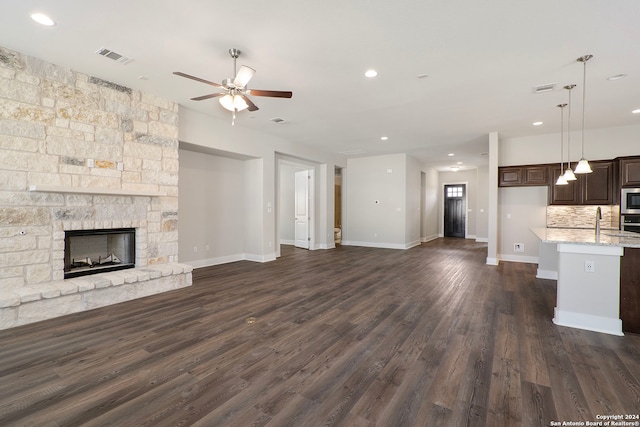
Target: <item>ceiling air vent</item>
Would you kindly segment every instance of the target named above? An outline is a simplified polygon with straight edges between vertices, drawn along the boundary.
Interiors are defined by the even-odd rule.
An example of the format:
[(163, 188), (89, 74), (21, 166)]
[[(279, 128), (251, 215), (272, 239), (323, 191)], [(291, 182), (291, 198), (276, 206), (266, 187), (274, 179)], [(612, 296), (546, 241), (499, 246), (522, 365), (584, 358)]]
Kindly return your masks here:
[(100, 49), (95, 52), (95, 53), (123, 64), (126, 64), (132, 60), (132, 59), (105, 48), (100, 48)]
[(277, 117), (275, 118), (273, 118), (270, 120), (276, 123), (283, 123), (285, 120), (281, 118)]
[(555, 84), (556, 83), (549, 83), (551, 84), (546, 84), (542, 85), (534, 86), (534, 93), (538, 94), (541, 93), (549, 92), (554, 90)]

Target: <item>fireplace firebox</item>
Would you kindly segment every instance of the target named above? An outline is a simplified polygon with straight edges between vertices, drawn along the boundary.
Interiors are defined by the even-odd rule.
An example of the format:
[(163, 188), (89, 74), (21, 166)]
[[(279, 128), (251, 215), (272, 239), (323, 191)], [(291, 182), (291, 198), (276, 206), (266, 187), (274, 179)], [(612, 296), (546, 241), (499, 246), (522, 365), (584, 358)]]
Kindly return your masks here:
[(64, 279), (69, 278), (131, 268), (135, 268), (135, 228), (122, 228), (120, 229), (79, 230), (65, 231)]

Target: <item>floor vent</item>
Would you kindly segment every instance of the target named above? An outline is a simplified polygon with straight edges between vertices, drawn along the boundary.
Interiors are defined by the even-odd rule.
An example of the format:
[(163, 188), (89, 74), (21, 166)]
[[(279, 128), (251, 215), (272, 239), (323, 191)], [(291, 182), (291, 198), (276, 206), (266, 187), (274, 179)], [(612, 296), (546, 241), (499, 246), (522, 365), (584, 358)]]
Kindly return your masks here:
[(100, 49), (95, 52), (95, 53), (123, 64), (126, 64), (132, 60), (132, 59), (105, 48), (100, 48)]

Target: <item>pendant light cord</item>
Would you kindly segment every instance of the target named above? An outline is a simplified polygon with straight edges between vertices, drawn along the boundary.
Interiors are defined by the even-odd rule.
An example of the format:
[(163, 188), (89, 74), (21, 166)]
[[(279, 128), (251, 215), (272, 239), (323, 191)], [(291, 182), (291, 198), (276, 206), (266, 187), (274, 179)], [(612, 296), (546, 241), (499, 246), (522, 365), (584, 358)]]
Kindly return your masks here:
[(585, 108), (586, 86), (586, 65), (588, 58), (584, 57), (586, 58), (583, 62), (584, 65), (583, 70), (583, 89), (582, 87), (583, 95), (583, 101), (582, 118), (581, 141), (581, 159), (584, 159), (584, 143), (585, 121)]

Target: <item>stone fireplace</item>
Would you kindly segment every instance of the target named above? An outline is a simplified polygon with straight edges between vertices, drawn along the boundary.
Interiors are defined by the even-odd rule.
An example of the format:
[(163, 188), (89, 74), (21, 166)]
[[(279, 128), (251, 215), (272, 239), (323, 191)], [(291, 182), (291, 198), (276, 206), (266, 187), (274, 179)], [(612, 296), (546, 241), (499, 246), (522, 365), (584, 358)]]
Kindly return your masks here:
[[(136, 298), (191, 284), (191, 268), (178, 263), (178, 106), (173, 102), (36, 59), (0, 46), (0, 98), (0, 267), (0, 329)], [(89, 269), (99, 268), (105, 256), (114, 255), (122, 261), (116, 249), (91, 249), (87, 255), (65, 255), (66, 235), (83, 235), (89, 230), (116, 230), (135, 229), (134, 254), (127, 262), (129, 269), (107, 271), (106, 265), (99, 273), (80, 277), (70, 267), (71, 263), (81, 264), (80, 258), (91, 258)]]
[(126, 269), (135, 267), (135, 228), (121, 228), (119, 229), (110, 229), (65, 231), (64, 268), (64, 279)]

